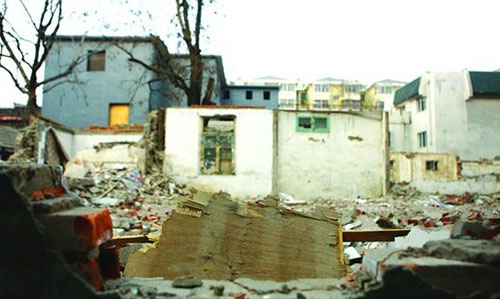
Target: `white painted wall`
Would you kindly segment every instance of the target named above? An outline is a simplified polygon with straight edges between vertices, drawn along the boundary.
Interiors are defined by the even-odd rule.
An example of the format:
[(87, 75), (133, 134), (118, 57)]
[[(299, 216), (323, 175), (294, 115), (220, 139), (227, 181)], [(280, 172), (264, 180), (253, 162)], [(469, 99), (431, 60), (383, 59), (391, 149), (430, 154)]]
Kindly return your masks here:
[(100, 143), (121, 142), (137, 142), (142, 138), (143, 134), (142, 132), (134, 132), (132, 133), (76, 133), (74, 136), (74, 140), (72, 152), (71, 157), (77, 154), (79, 151), (91, 148)]
[[(262, 109), (233, 109), (201, 108), (197, 109), (191, 108), (168, 108), (166, 114), (165, 153), (164, 171), (175, 180), (206, 191), (215, 191), (224, 190), (237, 197), (266, 195), (272, 192), (273, 136), (273, 111)], [(235, 175), (200, 175), (200, 142), (202, 130), (202, 116), (231, 115), (236, 115), (235, 144)]]
[(388, 112), (389, 118), (390, 145), (390, 151), (404, 152), (409, 150), (409, 144), (406, 139), (408, 133), (406, 132), (409, 128), (410, 122), (410, 113), (399, 109), (393, 109)]
[(472, 99), (466, 102), (467, 116), (467, 126), (466, 147), (462, 155), (462, 160), (469, 160), (492, 159), (500, 155), (500, 99)]
[[(384, 166), (383, 145), (383, 129), (381, 112), (359, 113), (355, 114), (336, 112), (338, 113), (314, 113), (314, 115), (327, 115), (330, 119), (330, 133), (320, 133), (296, 132), (296, 115), (311, 115), (311, 113), (304, 113), (279, 111), (278, 150), (278, 166), (277, 189), (281, 192), (290, 194), (299, 199), (326, 198), (335, 198), (372, 197), (381, 196), (383, 192)], [(350, 137), (360, 137), (361, 141), (348, 139)]]

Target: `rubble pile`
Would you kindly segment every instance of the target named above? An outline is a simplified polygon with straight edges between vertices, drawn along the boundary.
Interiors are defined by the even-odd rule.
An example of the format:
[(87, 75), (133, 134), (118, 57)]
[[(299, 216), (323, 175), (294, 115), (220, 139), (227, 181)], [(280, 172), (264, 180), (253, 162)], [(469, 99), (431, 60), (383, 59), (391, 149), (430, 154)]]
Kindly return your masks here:
[(306, 204), (296, 203), (293, 208), (305, 211), (314, 209), (318, 206), (333, 206), (341, 216), (342, 223), (346, 230), (354, 229), (365, 230), (375, 229), (408, 228), (416, 226), (428, 229), (439, 229), (446, 225), (452, 224), (460, 220), (483, 220), (500, 221), (500, 193), (487, 195), (466, 193), (462, 195), (431, 194), (419, 192), (409, 185), (399, 184), (393, 187), (389, 195), (379, 198), (362, 199), (364, 198), (332, 200), (319, 199)]
[(115, 236), (155, 233), (161, 230), (161, 223), (169, 216), (176, 206), (176, 198), (180, 195), (190, 197), (194, 190), (187, 190), (185, 185), (178, 185), (161, 173), (157, 172), (143, 176), (137, 168), (117, 164), (108, 168), (103, 167), (91, 169), (82, 167), (78, 177), (73, 172), (72, 177), (66, 177), (66, 181), (70, 190), (86, 200), (92, 206), (109, 208), (113, 221), (113, 232)]

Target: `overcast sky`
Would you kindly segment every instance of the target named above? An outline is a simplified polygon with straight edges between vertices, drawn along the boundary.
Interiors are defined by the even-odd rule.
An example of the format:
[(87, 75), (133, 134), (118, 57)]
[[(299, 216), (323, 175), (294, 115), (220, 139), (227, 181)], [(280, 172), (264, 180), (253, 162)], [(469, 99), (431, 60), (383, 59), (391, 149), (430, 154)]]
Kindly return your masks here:
[[(365, 84), (384, 79), (410, 81), (426, 71), (457, 71), (463, 69), (490, 71), (500, 68), (500, 24), (498, 20), (500, 1), (495, 0), (287, 0), (218, 0), (211, 11), (208, 7), (206, 18), (209, 22), (209, 28), (206, 33), (210, 39), (205, 42), (204, 53), (222, 55), (227, 79), (249, 79), (269, 75), (292, 79), (312, 80), (327, 77), (359, 80)], [(66, 19), (60, 32), (66, 34), (81, 34), (87, 31), (91, 34), (111, 34), (120, 35), (149, 33), (144, 28), (154, 28), (152, 32), (164, 36), (174, 30), (164, 12), (171, 10), (169, 5), (158, 6), (159, 0), (130, 0), (129, 6), (119, 6), (124, 0), (116, 0), (114, 4), (105, 4), (97, 0), (65, 0)], [(1, 73), (0, 80), (2, 93), (0, 106), (10, 106), (13, 101), (24, 103), (26, 97), (17, 93), (6, 76)], [(129, 7), (150, 10), (154, 20), (137, 22), (126, 17)], [(85, 10), (88, 19), (82, 17)]]

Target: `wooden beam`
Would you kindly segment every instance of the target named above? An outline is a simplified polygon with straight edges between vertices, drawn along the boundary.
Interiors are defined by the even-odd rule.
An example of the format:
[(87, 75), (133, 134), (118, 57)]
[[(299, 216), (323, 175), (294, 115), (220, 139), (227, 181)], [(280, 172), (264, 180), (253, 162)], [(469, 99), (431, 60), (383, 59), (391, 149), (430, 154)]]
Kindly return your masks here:
[(383, 230), (379, 230), (357, 231), (344, 231), (342, 238), (344, 242), (366, 242), (387, 241), (394, 241), (395, 237), (404, 236), (408, 235), (410, 231), (409, 229), (387, 229)]
[(131, 243), (150, 243), (154, 242), (147, 237), (148, 236), (142, 235), (135, 235), (131, 236), (120, 236), (114, 237), (112, 241), (114, 245), (119, 245)]

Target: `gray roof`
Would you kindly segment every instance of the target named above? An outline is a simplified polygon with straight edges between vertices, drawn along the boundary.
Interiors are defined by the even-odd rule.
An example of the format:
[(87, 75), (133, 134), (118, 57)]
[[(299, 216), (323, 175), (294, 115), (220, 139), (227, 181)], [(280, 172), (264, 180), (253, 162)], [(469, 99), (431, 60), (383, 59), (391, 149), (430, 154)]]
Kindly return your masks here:
[(10, 127), (4, 126), (0, 126), (0, 147), (11, 148), (13, 149), (15, 146), (15, 140), (18, 132), (19, 131), (15, 129)]

